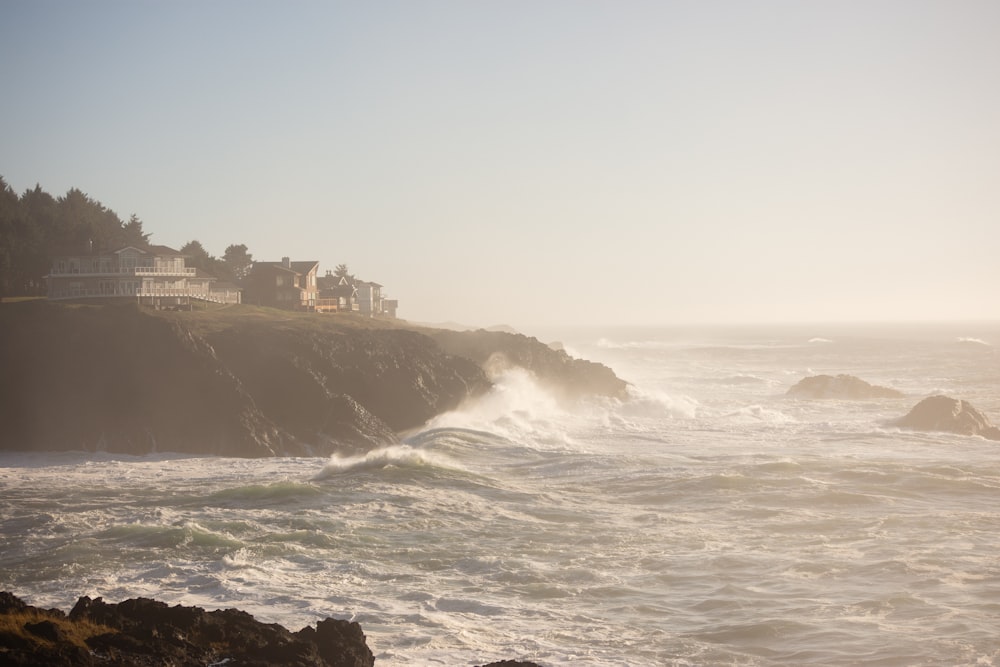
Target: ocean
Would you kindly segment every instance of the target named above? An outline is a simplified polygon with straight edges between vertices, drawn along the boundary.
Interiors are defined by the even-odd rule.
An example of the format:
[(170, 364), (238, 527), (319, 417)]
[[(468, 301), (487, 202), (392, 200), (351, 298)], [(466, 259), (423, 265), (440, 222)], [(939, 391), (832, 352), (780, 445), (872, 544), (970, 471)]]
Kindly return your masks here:
[[(559, 340), (571, 354), (607, 364), (631, 384), (631, 400), (562, 405), (522, 370), (500, 371), (493, 392), (406, 435), (404, 443), (349, 458), (224, 459), (159, 454), (141, 457), (88, 453), (0, 453), (0, 586), (36, 606), (70, 609), (80, 594), (116, 602), (138, 596), (211, 609), (236, 607), (295, 630), (329, 616), (360, 622), (379, 666), (472, 665), (508, 658), (530, 659), (547, 666), (674, 665), (1000, 665), (1000, 444), (977, 437), (903, 431), (891, 425), (924, 397), (939, 393), (966, 400), (1000, 423), (1000, 324), (937, 325), (575, 329), (529, 332), (546, 341)], [(805, 376), (844, 373), (905, 392), (906, 398), (857, 401), (791, 399), (785, 392)]]

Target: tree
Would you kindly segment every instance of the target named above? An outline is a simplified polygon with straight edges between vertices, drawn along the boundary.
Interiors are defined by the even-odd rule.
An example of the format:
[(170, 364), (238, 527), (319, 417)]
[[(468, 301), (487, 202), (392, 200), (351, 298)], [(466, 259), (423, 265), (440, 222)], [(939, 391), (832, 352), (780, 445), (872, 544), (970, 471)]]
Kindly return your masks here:
[(72, 188), (61, 198), (57, 200), (58, 227), (63, 243), (75, 248), (79, 251), (97, 251), (108, 250), (121, 246), (124, 234), (122, 222), (115, 213), (76, 188)]
[(16, 290), (17, 277), (15, 275), (15, 265), (21, 240), (18, 236), (18, 223), (21, 219), (22, 213), (18, 197), (2, 177), (0, 177), (0, 298)]
[(180, 248), (180, 253), (187, 257), (186, 265), (208, 271), (216, 259), (209, 254), (198, 240), (191, 240)]
[(122, 245), (129, 245), (143, 247), (147, 245), (151, 234), (143, 232), (143, 223), (135, 213), (132, 213), (127, 223), (123, 223), (122, 230), (123, 235), (122, 240)]
[(355, 278), (353, 274), (349, 273), (348, 265), (344, 264), (339, 264), (334, 271), (334, 275), (339, 278), (347, 278), (348, 282), (353, 282)]
[(224, 253), (222, 260), (228, 271), (236, 281), (240, 281), (246, 278), (252, 268), (253, 264), (252, 254), (248, 252), (245, 244), (234, 244), (227, 247)]

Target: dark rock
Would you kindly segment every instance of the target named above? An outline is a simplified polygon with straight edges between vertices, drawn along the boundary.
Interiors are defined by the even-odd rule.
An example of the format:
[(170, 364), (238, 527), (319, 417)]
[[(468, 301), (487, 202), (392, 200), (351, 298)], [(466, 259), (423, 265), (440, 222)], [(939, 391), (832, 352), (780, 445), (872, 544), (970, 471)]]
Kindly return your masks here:
[(24, 626), (25, 630), (42, 639), (53, 642), (66, 641), (66, 637), (59, 626), (51, 621), (46, 620), (35, 623), (26, 623)]
[(821, 375), (804, 378), (788, 390), (787, 395), (800, 398), (860, 400), (884, 398), (902, 398), (904, 394), (894, 389), (870, 384), (854, 376), (843, 374), (835, 376)]
[(478, 666), (481, 667), (542, 667), (536, 663), (527, 661), (503, 660), (504, 661), (493, 662), (486, 665)]
[(472, 360), (491, 373), (512, 366), (525, 368), (544, 386), (563, 398), (573, 400), (588, 396), (604, 396), (622, 399), (627, 397), (628, 383), (618, 378), (611, 369), (601, 364), (571, 357), (563, 349), (554, 349), (532, 337), (511, 333), (481, 330), (461, 332), (442, 330), (429, 333), (444, 350), (451, 354)]
[(29, 606), (10, 592), (4, 591), (0, 593), (0, 614), (22, 613), (27, 610)]
[[(279, 625), (262, 623), (249, 614), (235, 609), (208, 611), (197, 607), (171, 606), (154, 600), (141, 598), (110, 605), (99, 598), (81, 597), (68, 616), (62, 615), (66, 623), (88, 628), (103, 628), (110, 631), (93, 633), (85, 639), (89, 651), (72, 643), (62, 628), (48, 620), (33, 624), (32, 634), (49, 642), (30, 645), (9, 641), (0, 646), (7, 649), (3, 656), (5, 662), (11, 655), (32, 653), (44, 656), (48, 662), (13, 661), (3, 663), (23, 665), (48, 664), (62, 665), (93, 664), (80, 654), (98, 656), (96, 664), (165, 666), (219, 664), (227, 660), (239, 665), (261, 667), (272, 666), (301, 667), (371, 667), (375, 661), (358, 623), (332, 619), (321, 620), (316, 628), (307, 627), (295, 634)], [(32, 607), (8, 605), (12, 609), (39, 612)]]
[(1000, 440), (1000, 428), (994, 426), (986, 416), (966, 401), (940, 395), (924, 398), (905, 416), (894, 423), (903, 428), (924, 431), (941, 431), (971, 436), (978, 435), (991, 440)]

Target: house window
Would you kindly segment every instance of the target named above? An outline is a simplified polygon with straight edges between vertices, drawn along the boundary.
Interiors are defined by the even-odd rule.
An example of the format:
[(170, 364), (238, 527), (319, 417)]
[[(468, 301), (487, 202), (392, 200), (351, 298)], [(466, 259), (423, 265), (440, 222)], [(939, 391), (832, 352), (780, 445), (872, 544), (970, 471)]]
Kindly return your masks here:
[(276, 286), (281, 287), (283, 287), (285, 283), (284, 280), (284, 276), (278, 275), (280, 276), (276, 276)]

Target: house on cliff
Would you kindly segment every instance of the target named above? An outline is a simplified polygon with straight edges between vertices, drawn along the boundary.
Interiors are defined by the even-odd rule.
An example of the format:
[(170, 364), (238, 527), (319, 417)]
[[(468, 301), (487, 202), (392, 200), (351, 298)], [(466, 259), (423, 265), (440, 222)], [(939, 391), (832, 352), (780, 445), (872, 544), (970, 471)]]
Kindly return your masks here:
[(50, 272), (46, 277), (48, 299), (131, 298), (140, 303), (161, 307), (188, 305), (194, 300), (222, 303), (241, 303), (242, 292), (237, 286), (221, 283), (213, 276), (195, 268), (186, 266), (186, 256), (169, 247), (157, 245), (142, 246), (128, 246), (110, 251), (93, 251), (62, 254), (54, 257)]
[(350, 275), (337, 275), (327, 270), (326, 275), (318, 279), (320, 291), (316, 310), (320, 312), (353, 312), (370, 317), (384, 317), (395, 318), (399, 301), (387, 299), (382, 292), (383, 286), (377, 283), (357, 279)]
[(246, 292), (243, 302), (273, 307), (298, 310), (315, 310), (318, 296), (317, 274), (319, 266), (318, 261), (292, 261), (287, 256), (279, 262), (255, 262), (245, 281)]
[(319, 295), (316, 308), (317, 312), (357, 312), (361, 309), (357, 299), (358, 293), (352, 281), (346, 276), (338, 276), (328, 270), (324, 276), (318, 278)]
[(359, 312), (370, 317), (381, 316), (395, 318), (399, 301), (386, 299), (382, 292), (383, 286), (378, 283), (360, 280), (355, 280), (354, 284), (358, 293)]

